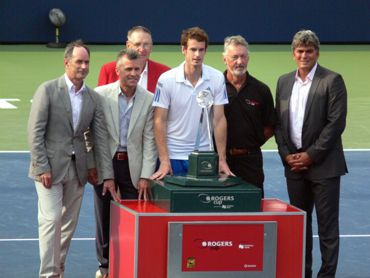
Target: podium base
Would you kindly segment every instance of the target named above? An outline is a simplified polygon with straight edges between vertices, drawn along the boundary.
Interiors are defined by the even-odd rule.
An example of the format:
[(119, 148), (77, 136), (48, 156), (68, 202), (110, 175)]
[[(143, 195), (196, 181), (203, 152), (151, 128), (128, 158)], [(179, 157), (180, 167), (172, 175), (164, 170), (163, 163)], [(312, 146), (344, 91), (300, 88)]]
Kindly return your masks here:
[(262, 194), (261, 189), (253, 185), (245, 183), (226, 187), (199, 187), (193, 186), (187, 187), (159, 181), (152, 181), (151, 187), (152, 195), (152, 200), (154, 204), (169, 212), (257, 212), (261, 210), (261, 198)]
[(238, 177), (204, 177), (198, 178), (200, 177), (193, 177), (188, 175), (186, 176), (167, 176), (164, 178), (164, 182), (167, 183), (188, 187), (188, 186), (193, 187), (191, 186), (200, 187), (227, 187), (236, 185), (241, 184), (243, 183), (242, 179)]

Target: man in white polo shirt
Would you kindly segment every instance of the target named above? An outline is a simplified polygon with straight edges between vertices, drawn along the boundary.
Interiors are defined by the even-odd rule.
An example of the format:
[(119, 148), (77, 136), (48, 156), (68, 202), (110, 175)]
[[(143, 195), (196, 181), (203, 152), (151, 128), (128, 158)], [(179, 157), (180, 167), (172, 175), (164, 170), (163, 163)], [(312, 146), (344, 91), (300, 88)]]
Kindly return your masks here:
[[(205, 90), (210, 91), (213, 98), (213, 105), (210, 112), (213, 116), (213, 128), (214, 136), (219, 157), (219, 171), (229, 175), (233, 175), (226, 162), (225, 152), (226, 138), (226, 122), (223, 105), (228, 103), (224, 77), (221, 72), (213, 68), (203, 64), (204, 57), (208, 46), (208, 36), (205, 31), (198, 27), (193, 27), (183, 31), (181, 38), (182, 52), (186, 60), (177, 67), (161, 75), (158, 81), (153, 104), (155, 108), (154, 113), (154, 131), (160, 162), (159, 170), (152, 175), (152, 179), (162, 179), (166, 174), (182, 175), (186, 174), (188, 169), (188, 156), (196, 147), (197, 135), (200, 123), (200, 118), (202, 110), (196, 101), (196, 97), (199, 92)], [(209, 140), (207, 134), (207, 129), (205, 121), (203, 121), (200, 134), (199, 146), (198, 150), (209, 150)]]

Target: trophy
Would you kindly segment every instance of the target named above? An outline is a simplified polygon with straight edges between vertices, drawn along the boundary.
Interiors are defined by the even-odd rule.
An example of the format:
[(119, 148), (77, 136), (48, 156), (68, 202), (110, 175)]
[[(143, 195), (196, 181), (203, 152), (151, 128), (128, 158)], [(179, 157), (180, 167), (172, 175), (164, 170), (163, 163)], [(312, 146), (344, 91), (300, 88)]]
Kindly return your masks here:
[[(229, 186), (237, 184), (241, 182), (240, 178), (232, 177), (219, 177), (218, 170), (219, 170), (218, 155), (214, 150), (213, 139), (210, 124), (210, 117), (208, 109), (212, 108), (213, 102), (213, 96), (209, 90), (202, 90), (197, 95), (196, 99), (198, 104), (202, 109), (195, 144), (195, 149), (189, 156), (189, 168), (186, 176), (166, 176), (164, 180), (166, 182), (183, 186), (206, 186), (208, 187)], [(204, 120), (205, 121), (207, 133), (209, 141), (209, 150), (203, 151), (199, 150), (200, 140), (202, 133)]]
[[(198, 93), (196, 97), (197, 102), (201, 108), (199, 124), (195, 140), (194, 150), (189, 156), (189, 168), (187, 174), (175, 176), (171, 175), (165, 175), (164, 182), (154, 180), (151, 187), (152, 197), (154, 204), (170, 212), (230, 212), (261, 211), (261, 189), (246, 183), (239, 177), (223, 175), (219, 175), (219, 160), (218, 155), (214, 150), (212, 131), (210, 124), (212, 117), (211, 109), (213, 104), (213, 98), (212, 93), (208, 90), (203, 90)], [(196, 263), (195, 257), (190, 256), (185, 259), (187, 268), (192, 269)], [(208, 144), (201, 144), (201, 137), (210, 139)]]
[[(212, 107), (213, 103), (213, 96), (209, 90), (201, 90), (197, 95), (196, 99), (198, 104), (202, 109), (196, 140), (195, 146), (195, 150), (189, 155), (189, 165), (188, 176), (189, 178), (204, 179), (218, 179), (218, 156), (216, 152), (214, 152), (213, 138), (211, 133), (210, 120), (208, 109)], [(203, 119), (205, 118), (209, 143), (209, 151), (200, 151), (199, 148), (201, 133), (203, 129)]]
[(203, 117), (205, 111), (206, 117), (207, 131), (208, 137), (210, 144), (210, 151), (214, 151), (213, 142), (211, 134), (210, 124), (208, 110), (213, 104), (213, 99), (210, 91), (208, 90), (203, 90), (198, 93), (196, 99), (198, 104), (202, 109), (200, 120), (200, 122), (197, 135), (196, 146), (196, 150), (200, 149), (199, 148), (199, 144), (201, 131), (203, 122)]

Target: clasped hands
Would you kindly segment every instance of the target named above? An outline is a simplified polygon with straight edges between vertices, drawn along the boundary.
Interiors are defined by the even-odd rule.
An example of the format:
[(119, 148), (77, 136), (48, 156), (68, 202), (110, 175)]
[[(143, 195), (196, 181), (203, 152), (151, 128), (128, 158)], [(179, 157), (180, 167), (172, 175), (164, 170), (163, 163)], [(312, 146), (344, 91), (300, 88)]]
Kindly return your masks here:
[(310, 157), (307, 152), (299, 152), (301, 153), (290, 154), (286, 156), (285, 160), (290, 167), (291, 167), (291, 171), (295, 172), (299, 172), (305, 170), (307, 170), (312, 163), (312, 161)]

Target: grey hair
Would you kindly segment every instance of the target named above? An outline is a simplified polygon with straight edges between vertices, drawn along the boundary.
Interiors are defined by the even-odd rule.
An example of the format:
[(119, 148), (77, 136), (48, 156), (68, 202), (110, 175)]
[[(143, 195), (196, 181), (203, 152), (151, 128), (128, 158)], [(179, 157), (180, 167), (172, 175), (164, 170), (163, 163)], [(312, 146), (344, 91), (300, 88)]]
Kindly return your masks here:
[(126, 48), (121, 50), (120, 50), (118, 54), (117, 53), (116, 65), (117, 69), (122, 63), (122, 58), (125, 57), (129, 60), (137, 60), (139, 58), (139, 54), (136, 50), (128, 48)]
[(139, 31), (149, 34), (151, 37), (151, 31), (147, 28), (143, 26), (137, 25), (139, 26), (135, 26), (130, 29), (127, 34), (127, 40), (130, 41), (131, 35), (135, 32)]
[(320, 42), (318, 37), (317, 36), (313, 31), (309, 30), (299, 30), (294, 36), (291, 45), (292, 50), (294, 51), (295, 49), (296, 48), (300, 46), (312, 46), (317, 50), (319, 50), (320, 46)]
[(234, 45), (236, 46), (240, 45), (246, 47), (247, 51), (247, 55), (249, 56), (248, 42), (247, 42), (245, 38), (240, 35), (232, 35), (234, 36), (229, 36), (224, 39), (224, 50), (223, 55), (226, 56), (227, 49), (230, 45)]
[(89, 56), (90, 56), (90, 51), (88, 47), (84, 44), (82, 40), (79, 39), (71, 42), (66, 46), (64, 54), (64, 58), (68, 60), (70, 60), (71, 59), (73, 55), (73, 51), (75, 47), (82, 47), (87, 51)]

